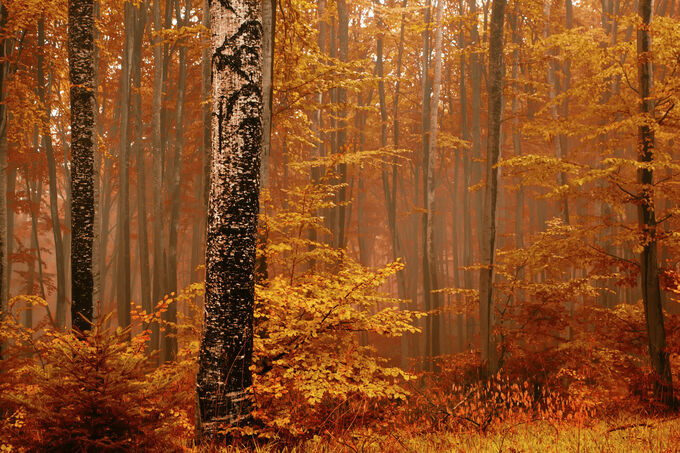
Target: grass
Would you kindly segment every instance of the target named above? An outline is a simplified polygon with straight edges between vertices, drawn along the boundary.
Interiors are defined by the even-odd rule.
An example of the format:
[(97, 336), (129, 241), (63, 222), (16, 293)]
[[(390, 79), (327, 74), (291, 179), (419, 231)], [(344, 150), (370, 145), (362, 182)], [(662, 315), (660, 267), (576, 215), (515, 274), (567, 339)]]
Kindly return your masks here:
[[(296, 447), (281, 448), (274, 444), (256, 448), (255, 453), (271, 453), (275, 452), (292, 453), (427, 453), (432, 452), (491, 453), (560, 452), (663, 453), (680, 452), (680, 418), (657, 419), (628, 417), (581, 426), (575, 424), (558, 426), (547, 422), (537, 422), (529, 424), (506, 424), (489, 433), (469, 432), (439, 432), (423, 435), (414, 435), (396, 430), (388, 435), (356, 432), (341, 438), (316, 438)], [(230, 453), (238, 453), (246, 450), (230, 448), (222, 451)]]

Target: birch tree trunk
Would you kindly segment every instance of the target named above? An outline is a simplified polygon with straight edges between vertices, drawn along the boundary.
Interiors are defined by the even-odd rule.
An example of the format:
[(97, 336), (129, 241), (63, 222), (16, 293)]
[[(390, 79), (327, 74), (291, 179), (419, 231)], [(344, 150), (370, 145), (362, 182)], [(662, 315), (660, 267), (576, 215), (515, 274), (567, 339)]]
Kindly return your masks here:
[(435, 181), (435, 168), (437, 145), (438, 117), (438, 107), (441, 89), (442, 55), (442, 27), (441, 23), (443, 4), (443, 0), (437, 0), (435, 24), (434, 72), (432, 86), (432, 99), (430, 107), (429, 130), (429, 138), (424, 179), (426, 204), (424, 237), (425, 241), (424, 253), (425, 257), (424, 286), (425, 298), (430, 301), (431, 307), (434, 312), (430, 317), (430, 338), (426, 341), (430, 342), (430, 355), (434, 358), (440, 354), (439, 333), (439, 327), (440, 317), (438, 313), (439, 305), (439, 295), (431, 292), (437, 289), (437, 267), (434, 243)]
[(251, 404), (247, 391), (252, 381), (250, 368), (252, 356), (254, 295), (254, 272), (259, 205), (260, 167), (260, 154), (262, 142), (262, 21), (260, 0), (234, 0), (230, 1), (212, 1), (210, 6), (212, 34), (211, 44), (213, 85), (212, 94), (213, 116), (209, 211), (206, 238), (206, 285), (203, 335), (200, 346), (197, 382), (199, 433), (208, 438), (215, 437), (223, 424), (244, 424), (250, 421)]
[(638, 201), (638, 222), (640, 230), (645, 234), (640, 259), (642, 293), (647, 326), (648, 342), (651, 366), (655, 375), (654, 392), (659, 401), (670, 405), (673, 401), (672, 374), (666, 344), (664, 320), (658, 270), (657, 249), (656, 222), (654, 207), (654, 185), (653, 171), (649, 165), (654, 159), (655, 137), (654, 133), (655, 111), (652, 47), (652, 39), (649, 30), (653, 12), (653, 0), (639, 0), (638, 13), (642, 21), (637, 32), (637, 57), (640, 106), (640, 110), (646, 122), (638, 127), (638, 161), (645, 166), (639, 167), (637, 178), (641, 188)]
[(72, 299), (71, 315), (72, 327), (82, 332), (91, 328), (88, 322), (93, 316), (93, 294), (94, 284), (93, 275), (94, 203), (95, 90), (94, 80), (94, 0), (69, 0), (69, 25), (68, 40), (71, 116), (71, 147), (72, 159), (71, 190), (72, 196), (71, 211), (71, 277)]
[(495, 340), (493, 335), (494, 321), (493, 286), (493, 271), (496, 233), (496, 206), (498, 187), (498, 170), (496, 166), (499, 159), (501, 144), (501, 122), (503, 106), (503, 98), (502, 94), (504, 74), (503, 53), (503, 32), (505, 0), (493, 0), (490, 23), (488, 89), (488, 115), (486, 179), (482, 217), (482, 238), (480, 246), (481, 257), (480, 284), (479, 296), (480, 300), (480, 328), (482, 361), (486, 371), (490, 376), (498, 370), (498, 363)]

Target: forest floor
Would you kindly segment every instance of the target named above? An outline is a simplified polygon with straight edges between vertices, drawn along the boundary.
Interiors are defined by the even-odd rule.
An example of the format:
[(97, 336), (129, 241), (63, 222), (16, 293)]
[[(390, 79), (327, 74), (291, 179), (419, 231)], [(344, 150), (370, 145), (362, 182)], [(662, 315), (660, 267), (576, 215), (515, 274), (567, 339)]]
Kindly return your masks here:
[[(655, 418), (629, 417), (586, 425), (565, 425), (559, 426), (545, 422), (514, 424), (506, 424), (489, 433), (469, 432), (450, 433), (438, 432), (425, 435), (410, 435), (406, 432), (396, 431), (385, 436), (372, 433), (355, 433), (340, 438), (326, 439), (318, 437), (299, 446), (283, 448), (274, 444), (255, 448), (255, 453), (271, 453), (275, 452), (294, 453), (398, 453), (443, 452), (480, 453), (577, 452), (601, 452), (622, 453), (627, 452), (663, 453), (680, 452), (680, 417)], [(239, 453), (252, 450), (229, 448), (226, 453)]]

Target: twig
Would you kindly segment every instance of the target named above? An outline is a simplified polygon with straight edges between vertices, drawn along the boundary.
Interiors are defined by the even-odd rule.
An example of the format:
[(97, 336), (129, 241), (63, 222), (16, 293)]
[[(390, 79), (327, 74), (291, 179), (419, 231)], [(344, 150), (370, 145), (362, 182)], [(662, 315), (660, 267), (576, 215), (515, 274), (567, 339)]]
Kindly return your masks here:
[(607, 431), (608, 434), (612, 432), (623, 430), (625, 430), (637, 427), (651, 427), (655, 426), (644, 422), (643, 423), (629, 424), (611, 428)]

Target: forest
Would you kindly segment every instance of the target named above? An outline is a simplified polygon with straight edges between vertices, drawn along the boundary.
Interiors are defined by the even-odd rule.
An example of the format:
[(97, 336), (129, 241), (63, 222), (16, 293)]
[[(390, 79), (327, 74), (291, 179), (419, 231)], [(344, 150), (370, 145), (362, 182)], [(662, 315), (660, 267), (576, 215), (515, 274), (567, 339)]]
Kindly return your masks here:
[(582, 452), (680, 452), (680, 128), (680, 4), (671, 0), (111, 0), (1, 0), (0, 5), (0, 452)]

